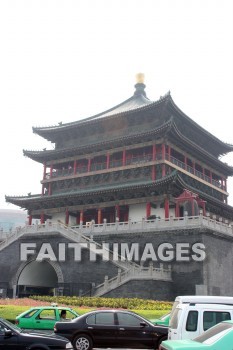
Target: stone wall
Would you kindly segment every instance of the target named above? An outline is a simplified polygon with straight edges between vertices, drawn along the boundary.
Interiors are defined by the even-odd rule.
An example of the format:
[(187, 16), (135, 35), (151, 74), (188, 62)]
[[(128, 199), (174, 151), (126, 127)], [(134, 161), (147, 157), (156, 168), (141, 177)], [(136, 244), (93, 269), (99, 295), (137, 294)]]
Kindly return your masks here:
[(146, 281), (138, 280), (132, 280), (122, 285), (116, 289), (106, 294), (105, 293), (105, 297), (113, 297), (120, 298), (124, 296), (128, 298), (139, 298), (157, 300), (168, 300), (173, 301), (176, 296), (173, 289), (173, 283), (169, 282), (153, 280), (144, 280)]
[[(169, 242), (174, 246), (178, 243), (188, 243), (191, 245), (198, 242), (204, 243), (206, 248), (206, 258), (204, 262), (190, 261), (185, 261), (177, 262), (175, 259), (170, 262), (163, 262), (159, 259), (153, 262), (154, 267), (161, 267), (161, 262), (166, 270), (171, 265), (172, 277), (172, 282), (167, 281), (149, 280), (132, 280), (109, 292), (106, 296), (136, 297), (147, 298), (154, 298), (162, 300), (173, 300), (175, 295), (193, 294), (197, 291), (211, 295), (232, 295), (233, 285), (232, 273), (233, 257), (233, 246), (232, 241), (233, 237), (220, 236), (208, 231), (201, 231), (197, 229), (189, 230), (160, 232), (117, 234), (95, 236), (95, 241), (109, 243), (111, 247), (115, 243), (126, 243), (130, 247), (132, 243), (139, 243), (140, 258), (142, 255), (146, 244), (152, 243), (156, 253), (159, 244)], [(104, 262), (99, 255), (94, 263), (89, 260), (89, 250), (84, 249), (82, 253), (82, 261), (74, 261), (74, 253), (70, 248), (65, 260), (52, 263), (62, 275), (63, 281), (60, 285), (63, 289), (65, 294), (78, 295), (85, 293), (92, 296), (95, 287), (99, 284), (103, 283), (106, 275), (110, 279), (118, 274), (118, 267), (111, 262)], [(0, 288), (7, 288), (8, 292), (8, 296), (12, 296), (12, 291), (22, 269), (28, 262), (20, 262), (20, 243), (29, 243), (33, 242), (37, 244), (37, 253), (43, 243), (50, 243), (54, 251), (54, 253), (58, 258), (58, 243), (72, 243), (58, 233), (44, 235), (36, 234), (26, 235), (5, 248), (0, 253)], [(136, 260), (137, 265), (145, 266), (149, 266), (149, 260), (142, 262)], [(35, 260), (37, 254), (29, 256), (29, 260)]]

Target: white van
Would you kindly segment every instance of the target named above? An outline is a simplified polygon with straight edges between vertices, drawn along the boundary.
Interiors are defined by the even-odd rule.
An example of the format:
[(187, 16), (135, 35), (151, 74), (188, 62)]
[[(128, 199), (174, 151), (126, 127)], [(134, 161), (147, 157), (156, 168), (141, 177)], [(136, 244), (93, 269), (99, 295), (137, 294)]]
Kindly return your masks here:
[(233, 320), (233, 297), (200, 296), (180, 296), (175, 299), (170, 317), (168, 337), (169, 340), (192, 339), (196, 337), (202, 333), (206, 330), (218, 323), (222, 321), (229, 320)]

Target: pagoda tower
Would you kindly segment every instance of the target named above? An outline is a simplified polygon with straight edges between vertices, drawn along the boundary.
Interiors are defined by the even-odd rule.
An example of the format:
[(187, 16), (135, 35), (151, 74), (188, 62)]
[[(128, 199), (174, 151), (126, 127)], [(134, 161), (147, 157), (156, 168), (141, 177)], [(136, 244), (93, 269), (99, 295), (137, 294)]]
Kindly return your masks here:
[(197, 124), (177, 107), (169, 92), (157, 101), (151, 101), (146, 94), (143, 74), (138, 74), (133, 96), (113, 108), (93, 116), (73, 122), (49, 127), (33, 127), (33, 132), (50, 141), (54, 146), (54, 150), (32, 151), (24, 150), (24, 155), (43, 165), (42, 192), (38, 194), (17, 197), (6, 196), (6, 201), (28, 210), (29, 224), (35, 219), (39, 219), (42, 224), (48, 219), (56, 222), (58, 220), (67, 225), (76, 225), (92, 222), (100, 225), (105, 221), (112, 224), (117, 219), (121, 222), (138, 220), (158, 217), (162, 218), (181, 217), (186, 211), (190, 217), (199, 214), (200, 210), (217, 218), (233, 221), (233, 208), (227, 204), (227, 177), (233, 175), (233, 167), (221, 162), (220, 157), (233, 150), (233, 145), (224, 143)]
[[(150, 100), (146, 94), (143, 74), (138, 74), (133, 96), (107, 111), (74, 122), (44, 127), (33, 127), (33, 132), (52, 143), (54, 149), (38, 151), (24, 150), (24, 155), (42, 164), (41, 193), (24, 196), (6, 196), (6, 201), (28, 211), (28, 224), (8, 237), (0, 237), (0, 288), (6, 296), (24, 296), (35, 294), (106, 296), (111, 297), (137, 297), (164, 300), (173, 300), (175, 296), (185, 294), (232, 295), (233, 283), (232, 269), (233, 259), (233, 207), (228, 204), (227, 178), (233, 175), (233, 167), (221, 161), (221, 156), (233, 151), (233, 145), (224, 143), (199, 125), (178, 108), (171, 96), (170, 92), (156, 101)], [(79, 256), (81, 246), (84, 254)]]

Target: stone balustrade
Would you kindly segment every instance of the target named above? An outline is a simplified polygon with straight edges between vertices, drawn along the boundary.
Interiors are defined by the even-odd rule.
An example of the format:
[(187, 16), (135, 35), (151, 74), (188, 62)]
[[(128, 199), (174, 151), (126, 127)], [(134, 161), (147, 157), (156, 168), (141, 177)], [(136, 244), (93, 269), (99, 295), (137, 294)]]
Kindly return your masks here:
[(77, 240), (89, 242), (96, 236), (99, 235), (127, 233), (142, 232), (153, 232), (170, 231), (184, 229), (204, 228), (223, 234), (230, 236), (233, 236), (233, 223), (223, 222), (222, 218), (219, 222), (215, 219), (208, 216), (198, 215), (200, 216), (186, 216), (177, 218), (172, 216), (168, 219), (163, 219), (147, 220), (143, 219), (140, 221), (134, 221), (130, 220), (126, 222), (121, 222), (117, 221), (114, 223), (109, 223), (105, 222), (101, 224), (96, 224), (92, 223), (87, 225), (67, 226), (58, 222), (47, 221), (45, 224), (41, 224), (27, 225), (8, 234), (4, 233), (1, 233), (0, 240), (0, 251), (7, 242), (12, 242), (24, 234), (27, 234), (40, 232), (40, 234), (62, 230), (70, 238), (74, 238), (76, 242)]
[(94, 294), (96, 296), (100, 296), (115, 289), (125, 283), (131, 280), (149, 280), (154, 279), (152, 280), (167, 281), (172, 281), (171, 272), (171, 268), (164, 269), (162, 263), (160, 268), (154, 268), (152, 263), (148, 267), (140, 266), (135, 266), (128, 270), (122, 272), (119, 268), (118, 275), (108, 280), (108, 276), (105, 276), (105, 279), (103, 283), (95, 287)]

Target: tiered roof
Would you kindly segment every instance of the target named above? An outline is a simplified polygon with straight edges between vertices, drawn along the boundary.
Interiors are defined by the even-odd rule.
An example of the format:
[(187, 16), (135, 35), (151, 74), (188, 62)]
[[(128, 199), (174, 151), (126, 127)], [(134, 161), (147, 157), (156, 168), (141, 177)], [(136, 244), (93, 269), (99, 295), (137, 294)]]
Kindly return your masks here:
[(119, 147), (123, 145), (132, 144), (132, 141), (141, 140), (144, 142), (152, 140), (157, 136), (171, 135), (182, 148), (189, 149), (190, 154), (194, 154), (195, 158), (199, 154), (200, 159), (209, 164), (225, 174), (225, 176), (229, 176), (233, 175), (233, 167), (221, 161), (200, 146), (182, 134), (177, 126), (173, 117), (158, 127), (138, 134), (123, 136), (109, 140), (105, 140), (90, 144), (77, 147), (73, 147), (54, 150), (34, 151), (28, 151), (24, 150), (24, 155), (38, 162), (47, 162), (80, 155), (93, 153), (105, 149), (110, 150)]
[[(233, 167), (221, 162), (218, 157), (229, 152), (233, 151), (233, 146), (223, 142), (204, 129), (181, 111), (174, 102), (169, 92), (157, 101), (152, 101), (146, 96), (144, 82), (138, 82), (135, 86), (136, 90), (133, 96), (113, 108), (93, 116), (70, 123), (46, 127), (34, 127), (33, 132), (56, 144), (55, 150), (32, 151), (24, 150), (24, 155), (36, 161), (43, 163), (93, 153), (100, 151), (113, 150), (120, 147), (136, 143), (151, 141), (164, 137), (171, 138), (179, 146), (205, 162), (226, 176), (233, 175)], [(45, 203), (47, 208), (57, 207), (58, 203), (62, 206), (66, 201), (66, 205), (77, 205), (77, 198), (86, 198), (104, 195), (110, 193), (133, 191), (140, 187), (141, 190), (148, 188), (152, 191), (164, 184), (180, 189), (177, 194), (185, 188), (197, 193), (205, 200), (211, 202), (215, 201), (215, 205), (221, 207), (232, 220), (233, 208), (189, 186), (184, 180), (181, 174), (175, 173), (158, 180), (120, 185), (115, 184), (96, 189), (86, 189), (46, 196), (39, 195), (16, 197), (6, 196), (6, 201), (28, 209), (42, 208)], [(78, 140), (78, 144), (63, 147), (60, 142), (61, 138), (68, 140)], [(90, 138), (82, 136), (90, 130), (94, 133), (100, 132), (103, 137)], [(112, 133), (113, 125), (124, 125), (117, 135)], [(143, 116), (149, 116), (149, 122), (143, 124)], [(130, 127), (133, 120), (137, 120), (138, 125)], [(109, 132), (105, 133), (106, 128)]]
[[(135, 85), (136, 90), (133, 96), (120, 104), (108, 110), (93, 116), (70, 123), (68, 123), (45, 127), (33, 127), (33, 132), (54, 143), (56, 143), (62, 133), (63, 136), (67, 133), (67, 137), (77, 134), (84, 128), (86, 129), (104, 122), (106, 124), (111, 123), (120, 118), (126, 118), (132, 114), (149, 112), (154, 114), (154, 120), (159, 118), (160, 126), (168, 121), (172, 117), (177, 128), (182, 136), (195, 143), (197, 135), (199, 143), (202, 148), (215, 157), (218, 157), (227, 153), (233, 151), (233, 145), (223, 142), (200, 126), (179, 109), (172, 99), (170, 92), (168, 93), (157, 101), (152, 101), (148, 99), (144, 91), (145, 85), (141, 83)], [(30, 151), (24, 151), (24, 154), (30, 157), (33, 153)], [(51, 155), (51, 151), (43, 151), (44, 157), (48, 154)], [(129, 137), (135, 135), (134, 130), (127, 136)], [(82, 144), (81, 148), (89, 146)], [(190, 131), (192, 131), (192, 135), (190, 135)], [(112, 142), (116, 140), (108, 140)]]
[(138, 191), (145, 196), (152, 195), (150, 194), (157, 195), (161, 193), (161, 189), (165, 192), (168, 190), (173, 193), (175, 198), (186, 189), (197, 194), (203, 200), (207, 201), (209, 206), (214, 209), (218, 208), (219, 213), (226, 218), (233, 221), (233, 207), (193, 187), (186, 183), (181, 174), (175, 170), (169, 175), (154, 181), (150, 180), (142, 181), (135, 183), (130, 183), (122, 184), (118, 186), (114, 184), (102, 186), (97, 189), (85, 189), (59, 194), (53, 194), (49, 196), (36, 195), (20, 196), (11, 197), (6, 195), (6, 201), (29, 210), (37, 210), (44, 209), (44, 204), (46, 200), (46, 208), (57, 208), (75, 205), (86, 204), (92, 202), (103, 203), (105, 200), (105, 196), (111, 195), (113, 201), (117, 199), (122, 195), (124, 198), (124, 193), (132, 194), (132, 199), (137, 191)]

